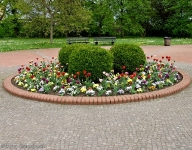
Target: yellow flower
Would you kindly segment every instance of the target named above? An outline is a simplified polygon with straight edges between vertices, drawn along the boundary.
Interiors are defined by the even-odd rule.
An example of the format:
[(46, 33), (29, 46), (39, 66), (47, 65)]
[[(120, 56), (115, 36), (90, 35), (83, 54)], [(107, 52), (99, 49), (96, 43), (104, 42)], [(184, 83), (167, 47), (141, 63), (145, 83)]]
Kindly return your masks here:
[(25, 83), (24, 88), (27, 88), (28, 86), (28, 84), (26, 84)]
[(23, 86), (24, 85), (23, 82), (19, 82), (18, 85), (19, 86)]
[(31, 89), (31, 92), (36, 92), (36, 89)]
[(32, 80), (36, 81), (34, 80), (36, 80), (35, 76)]
[(53, 82), (48, 82), (48, 86), (49, 84), (50, 86), (54, 84)]
[(139, 88), (138, 87), (137, 92), (143, 92), (141, 88)]
[(155, 90), (155, 86), (150, 86), (149, 89), (151, 90)]
[(127, 81), (128, 83), (132, 82), (132, 79), (129, 78)]
[(86, 93), (86, 87), (84, 86), (79, 90), (84, 93), (85, 91)]
[(144, 79), (146, 79), (146, 76), (143, 74), (140, 76)]
[(67, 84), (67, 80), (65, 79), (63, 79), (62, 84)]
[(67, 73), (65, 73), (66, 78), (69, 74)]
[(93, 84), (93, 88), (95, 88), (99, 87), (99, 84)]

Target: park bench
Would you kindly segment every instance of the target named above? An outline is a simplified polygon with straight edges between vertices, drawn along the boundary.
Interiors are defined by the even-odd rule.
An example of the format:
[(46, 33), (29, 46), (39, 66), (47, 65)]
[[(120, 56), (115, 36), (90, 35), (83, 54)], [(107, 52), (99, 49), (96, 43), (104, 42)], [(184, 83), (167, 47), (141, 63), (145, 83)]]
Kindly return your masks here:
[(67, 42), (68, 44), (77, 43), (87, 43), (85, 44), (89, 43), (89, 38), (87, 37), (69, 37), (67, 38)]
[(111, 43), (113, 45), (115, 43), (116, 39), (116, 37), (94, 37), (95, 46), (96, 45), (98, 45), (98, 43), (101, 43), (99, 42), (104, 43)]

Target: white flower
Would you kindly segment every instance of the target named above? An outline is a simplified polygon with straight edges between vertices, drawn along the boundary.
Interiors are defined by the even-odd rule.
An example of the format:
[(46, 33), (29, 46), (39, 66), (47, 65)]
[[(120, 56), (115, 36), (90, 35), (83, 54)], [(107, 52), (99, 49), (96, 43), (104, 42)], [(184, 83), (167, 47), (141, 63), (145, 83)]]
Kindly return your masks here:
[(91, 89), (90, 89), (86, 91), (86, 95), (90, 96), (94, 96), (95, 95), (95, 91)]
[(112, 91), (111, 90), (107, 90), (105, 93), (106, 96), (110, 96), (112, 93)]
[(136, 84), (136, 87), (137, 89), (140, 88), (142, 87), (138, 84)]
[(99, 91), (103, 90), (103, 87), (102, 86), (98, 86), (97, 89)]
[(129, 86), (125, 88), (125, 91), (130, 91), (132, 88), (132, 86)]
[(102, 82), (103, 80), (104, 79), (99, 79), (99, 82)]
[(123, 89), (119, 89), (117, 92), (117, 93), (122, 94), (124, 94), (124, 90)]
[(63, 94), (64, 95), (65, 94), (65, 90), (63, 88), (59, 90), (61, 91), (58, 92), (58, 94)]
[(72, 88), (67, 88), (66, 91), (68, 93), (70, 93), (74, 91), (74, 89)]
[(60, 87), (58, 86), (56, 86), (52, 89), (55, 91)]
[(77, 89), (77, 86), (72, 86), (71, 88), (75, 89), (73, 90)]

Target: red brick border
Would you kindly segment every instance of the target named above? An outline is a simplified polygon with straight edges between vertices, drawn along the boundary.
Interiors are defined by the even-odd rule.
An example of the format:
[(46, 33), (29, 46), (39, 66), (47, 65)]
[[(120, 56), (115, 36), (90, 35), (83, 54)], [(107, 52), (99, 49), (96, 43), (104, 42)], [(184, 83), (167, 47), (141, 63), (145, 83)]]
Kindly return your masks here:
[(168, 88), (150, 92), (146, 93), (137, 94), (131, 95), (125, 95), (111, 96), (105, 97), (107, 96), (99, 97), (86, 97), (74, 96), (76, 97), (68, 96), (62, 96), (50, 95), (46, 94), (34, 93), (20, 89), (11, 84), (11, 80), (15, 75), (10, 76), (4, 80), (3, 85), (4, 88), (10, 93), (17, 96), (25, 98), (39, 101), (55, 103), (62, 104), (71, 104), (80, 105), (78, 104), (85, 105), (91, 105), (110, 104), (125, 103), (130, 102), (134, 102), (152, 99), (158, 98), (174, 94), (184, 89), (190, 84), (191, 80), (190, 76), (186, 73), (183, 71), (179, 69), (178, 71), (182, 74), (183, 78), (182, 81), (175, 85)]

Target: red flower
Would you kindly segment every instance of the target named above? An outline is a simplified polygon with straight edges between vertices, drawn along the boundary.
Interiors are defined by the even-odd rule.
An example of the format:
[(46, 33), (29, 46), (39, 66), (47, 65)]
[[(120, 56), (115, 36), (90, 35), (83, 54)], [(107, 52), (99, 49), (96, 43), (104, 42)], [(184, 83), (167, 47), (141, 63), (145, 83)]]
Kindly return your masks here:
[(42, 71), (45, 72), (46, 70), (46, 68), (42, 68)]
[(91, 73), (87, 73), (87, 77), (90, 77), (91, 75)]
[(133, 72), (134, 78), (136, 76), (136, 72)]
[(81, 72), (76, 72), (76, 76), (77, 74), (79, 77), (80, 73)]
[(123, 71), (125, 68), (126, 70), (126, 66), (122, 66)]
[(51, 58), (54, 59), (54, 57)]
[(62, 74), (59, 72), (57, 72), (57, 75), (60, 76)]
[(25, 70), (30, 71), (30, 68), (28, 67), (25, 68), (27, 69)]
[(30, 78), (33, 79), (34, 77), (34, 75), (31, 75)]
[(150, 78), (151, 77), (149, 73), (147, 77), (148, 78)]
[(63, 77), (65, 74), (65, 72), (60, 73), (62, 74)]
[(123, 77), (124, 75), (124, 73), (121, 73), (120, 76)]
[(162, 59), (164, 59), (164, 56), (162, 56)]

